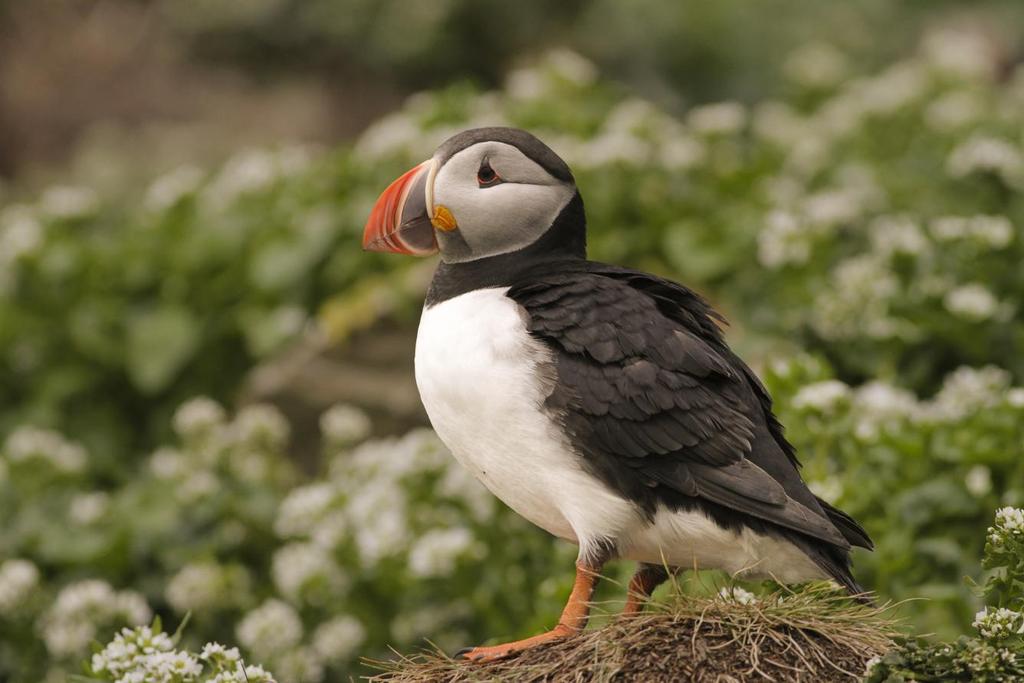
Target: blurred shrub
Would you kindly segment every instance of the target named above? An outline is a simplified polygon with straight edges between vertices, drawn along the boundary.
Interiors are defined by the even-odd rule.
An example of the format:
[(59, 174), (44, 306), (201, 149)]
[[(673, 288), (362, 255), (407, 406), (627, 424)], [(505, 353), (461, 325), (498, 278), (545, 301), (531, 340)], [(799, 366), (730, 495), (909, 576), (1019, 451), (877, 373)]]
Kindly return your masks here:
[(571, 584), (575, 549), (552, 539), (497, 503), (447, 452), (431, 432), (422, 429), (393, 440), (366, 441), (368, 418), (354, 408), (336, 407), (322, 417), (328, 472), (314, 481), (299, 481), (284, 454), (289, 425), (274, 408), (251, 405), (230, 419), (218, 403), (202, 397), (185, 403), (174, 413), (176, 444), (159, 448), (127, 473), (127, 484), (103, 489), (103, 474), (90, 454), (54, 433), (17, 430), (0, 449), (0, 557), (10, 558), (0, 564), (0, 679), (17, 682), (53, 680), (89, 653), (92, 641), (108, 641), (120, 626), (149, 624), (154, 612), (177, 621), (192, 613), (183, 645), (196, 647), (210, 640), (237, 641), (247, 656), (268, 666), (282, 683), (340, 679), (363, 656), (387, 657), (387, 646), (414, 647), (426, 637), (450, 651), (487, 637), (540, 629), (556, 621), (562, 592)]
[(980, 602), (963, 577), (981, 578), (984, 574), (979, 561), (986, 541), (984, 531), (992, 509), (1006, 505), (1024, 506), (1024, 429), (1024, 387), (1012, 386), (1008, 372), (993, 366), (977, 369), (963, 367), (947, 376), (938, 394), (924, 401), (904, 389), (878, 380), (854, 388), (834, 378), (825, 363), (804, 357), (773, 363), (763, 377), (773, 392), (780, 417), (805, 466), (804, 475), (816, 493), (859, 519), (875, 538), (876, 551), (854, 553), (857, 578), (889, 600), (923, 598), (900, 607), (920, 629), (948, 637), (967, 627)]
[(994, 525), (988, 528), (983, 564), (997, 571), (985, 587), (989, 605), (977, 613), (972, 625), (978, 635), (971, 637), (963, 636), (953, 643), (927, 644), (911, 639), (867, 665), (866, 683), (902, 683), (906, 681), (961, 681), (973, 683), (1007, 683), (1024, 678), (1024, 508), (1003, 507), (997, 511)]
[[(335, 334), (386, 311), (409, 314), (419, 308), (424, 263), (363, 254), (355, 247), (370, 204), (392, 176), (431, 154), (437, 143), (467, 126), (506, 123), (534, 130), (572, 164), (588, 207), (593, 257), (654, 270), (715, 293), (717, 300), (760, 333), (784, 338), (825, 354), (845, 381), (877, 376), (926, 392), (937, 388), (943, 376), (960, 365), (993, 362), (1024, 378), (1020, 316), (1024, 162), (1019, 132), (1024, 75), (997, 80), (997, 54), (976, 34), (938, 33), (925, 40), (920, 56), (872, 76), (842, 80), (849, 69), (841, 55), (820, 44), (803, 49), (790, 61), (794, 93), (789, 100), (749, 107), (730, 101), (693, 108), (680, 120), (599, 80), (593, 65), (571, 52), (555, 50), (536, 66), (511, 72), (504, 91), (482, 93), (464, 85), (412, 97), (404, 109), (377, 122), (352, 149), (311, 157), (300, 150), (242, 151), (215, 174), (182, 167), (156, 180), (139, 206), (112, 206), (86, 188), (54, 187), (32, 204), (9, 205), (0, 216), (0, 432), (26, 422), (64, 430), (110, 462), (142, 444), (153, 444), (174, 405), (196, 392), (230, 399), (247, 368), (300, 333), (323, 303), (321, 321)], [(407, 270), (408, 276), (373, 276)]]

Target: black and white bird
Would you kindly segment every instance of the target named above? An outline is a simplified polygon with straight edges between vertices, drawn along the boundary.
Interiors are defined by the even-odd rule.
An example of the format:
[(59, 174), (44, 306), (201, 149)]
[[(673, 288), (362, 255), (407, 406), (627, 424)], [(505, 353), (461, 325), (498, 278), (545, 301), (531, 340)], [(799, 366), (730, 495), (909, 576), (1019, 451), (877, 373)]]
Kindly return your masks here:
[(445, 141), (432, 157), (399, 178), (381, 195), (365, 228), (365, 249), (419, 255), (440, 252), (441, 260), (428, 291), (416, 341), (415, 370), (417, 385), (431, 423), (454, 457), (510, 508), (546, 531), (579, 545), (576, 582), (559, 624), (550, 632), (514, 643), (469, 649), (464, 655), (475, 660), (491, 659), (581, 630), (586, 624), (589, 600), (602, 565), (615, 557), (640, 562), (630, 586), (626, 610), (634, 613), (672, 568), (717, 568), (742, 577), (769, 577), (785, 583), (829, 578), (855, 594), (863, 593), (850, 572), (850, 546), (871, 547), (869, 536), (852, 518), (815, 496), (801, 480), (797, 458), (773, 412), (769, 393), (749, 367), (728, 348), (718, 324), (723, 320), (699, 295), (682, 285), (642, 272), (587, 260), (584, 205), (568, 165), (541, 141), (523, 130), (496, 127), (468, 130)]

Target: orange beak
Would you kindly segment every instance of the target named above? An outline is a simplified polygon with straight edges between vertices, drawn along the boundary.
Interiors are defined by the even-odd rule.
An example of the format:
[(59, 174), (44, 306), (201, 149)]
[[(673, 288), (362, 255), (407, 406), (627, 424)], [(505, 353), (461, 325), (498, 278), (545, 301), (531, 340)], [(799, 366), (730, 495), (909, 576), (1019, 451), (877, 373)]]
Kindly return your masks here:
[(438, 252), (438, 246), (431, 220), (427, 193), (431, 188), (435, 165), (433, 160), (428, 160), (411, 169), (389, 185), (380, 196), (374, 206), (364, 229), (363, 250), (425, 256)]

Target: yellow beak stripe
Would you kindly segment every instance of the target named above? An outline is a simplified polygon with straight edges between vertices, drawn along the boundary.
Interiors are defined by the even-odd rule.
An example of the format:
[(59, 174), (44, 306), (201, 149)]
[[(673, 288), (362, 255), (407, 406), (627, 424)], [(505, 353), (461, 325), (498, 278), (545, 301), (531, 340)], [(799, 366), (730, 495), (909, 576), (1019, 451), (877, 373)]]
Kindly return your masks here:
[(455, 230), (458, 226), (456, 221), (450, 210), (443, 205), (436, 205), (431, 222), (436, 229), (448, 232)]

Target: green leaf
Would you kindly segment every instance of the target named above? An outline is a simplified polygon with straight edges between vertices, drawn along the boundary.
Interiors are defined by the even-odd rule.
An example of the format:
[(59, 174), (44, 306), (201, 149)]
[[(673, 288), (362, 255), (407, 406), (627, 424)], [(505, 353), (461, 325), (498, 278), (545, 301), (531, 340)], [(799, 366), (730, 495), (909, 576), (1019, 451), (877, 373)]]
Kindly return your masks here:
[(201, 336), (198, 322), (188, 309), (177, 305), (169, 305), (155, 310), (139, 314), (129, 319), (126, 363), (129, 376), (137, 388), (145, 393), (152, 394), (166, 388), (180, 370), (190, 359), (198, 346)]

